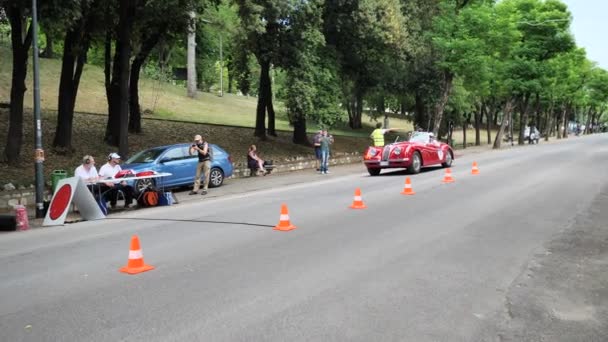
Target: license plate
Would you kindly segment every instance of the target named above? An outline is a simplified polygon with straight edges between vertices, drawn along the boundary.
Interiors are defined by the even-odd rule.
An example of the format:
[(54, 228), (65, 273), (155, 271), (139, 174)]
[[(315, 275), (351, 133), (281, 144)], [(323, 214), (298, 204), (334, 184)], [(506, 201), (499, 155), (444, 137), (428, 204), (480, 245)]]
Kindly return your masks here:
[(387, 161), (381, 161), (380, 164), (380, 166), (388, 166), (389, 164), (389, 162)]

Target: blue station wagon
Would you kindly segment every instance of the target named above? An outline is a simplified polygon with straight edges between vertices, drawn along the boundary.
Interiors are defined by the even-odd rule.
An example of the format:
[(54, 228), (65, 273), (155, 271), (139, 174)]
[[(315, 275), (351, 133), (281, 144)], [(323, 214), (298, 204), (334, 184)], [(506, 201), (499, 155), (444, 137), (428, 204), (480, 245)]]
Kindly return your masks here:
[[(155, 171), (159, 173), (170, 173), (173, 175), (162, 178), (162, 186), (166, 188), (173, 188), (193, 185), (198, 159), (197, 154), (189, 155), (189, 143), (178, 144), (155, 147), (138, 152), (130, 158), (121, 166), (123, 170), (133, 170), (134, 172), (151, 171)], [(222, 185), (225, 178), (232, 176), (233, 168), (231, 157), (225, 150), (214, 144), (209, 144), (212, 154), (211, 169), (209, 183), (209, 187), (218, 187)], [(132, 185), (138, 192), (152, 186), (156, 186), (157, 179), (151, 178), (145, 179), (135, 180)]]

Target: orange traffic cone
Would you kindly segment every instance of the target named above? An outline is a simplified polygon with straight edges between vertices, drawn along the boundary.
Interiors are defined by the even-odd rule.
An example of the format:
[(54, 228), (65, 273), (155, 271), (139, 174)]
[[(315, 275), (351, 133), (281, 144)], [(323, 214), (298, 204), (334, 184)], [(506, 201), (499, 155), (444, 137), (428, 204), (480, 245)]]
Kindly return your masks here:
[(287, 205), (286, 204), (282, 204), (281, 209), (280, 219), (278, 225), (274, 227), (274, 230), (285, 231), (289, 231), (297, 228), (298, 227), (292, 225), (290, 222)]
[(409, 177), (406, 177), (405, 182), (404, 188), (401, 194), (406, 195), (414, 195), (415, 193), (412, 188), (411, 183), (411, 181)]
[(360, 188), (356, 188), (353, 202), (350, 207), (350, 208), (355, 209), (364, 209), (368, 207), (363, 203), (361, 195), (361, 191)]
[(154, 267), (144, 263), (142, 251), (140, 247), (138, 236), (134, 235), (131, 240), (131, 244), (129, 253), (128, 264), (120, 269), (120, 272), (131, 274), (135, 274), (144, 272), (150, 270), (154, 269)]
[(476, 162), (473, 162), (471, 174), (474, 175), (478, 175), (479, 173), (479, 171), (478, 166)]
[(445, 183), (451, 183), (455, 181), (451, 174), (451, 169), (447, 167), (444, 178), (442, 182)]

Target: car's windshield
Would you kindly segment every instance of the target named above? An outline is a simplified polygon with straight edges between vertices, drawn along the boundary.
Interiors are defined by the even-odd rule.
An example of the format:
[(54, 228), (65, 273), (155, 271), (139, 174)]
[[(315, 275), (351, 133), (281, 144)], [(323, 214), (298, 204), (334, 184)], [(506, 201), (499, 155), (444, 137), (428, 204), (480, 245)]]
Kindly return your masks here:
[(159, 148), (153, 148), (155, 149), (150, 149), (139, 152), (130, 158), (126, 161), (126, 164), (130, 164), (149, 163), (155, 161), (158, 157), (164, 150), (165, 149)]
[(414, 132), (409, 140), (411, 142), (428, 143), (429, 141), (429, 133), (425, 132)]

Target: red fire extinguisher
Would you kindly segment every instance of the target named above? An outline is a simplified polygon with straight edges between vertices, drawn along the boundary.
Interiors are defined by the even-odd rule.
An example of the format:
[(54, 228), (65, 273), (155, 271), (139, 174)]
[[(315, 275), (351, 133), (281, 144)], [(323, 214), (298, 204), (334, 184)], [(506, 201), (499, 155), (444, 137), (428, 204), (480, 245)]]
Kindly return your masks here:
[(25, 206), (21, 205), (16, 205), (15, 208), (15, 215), (17, 227), (15, 228), (20, 231), (27, 230), (29, 229), (29, 224), (27, 211)]

